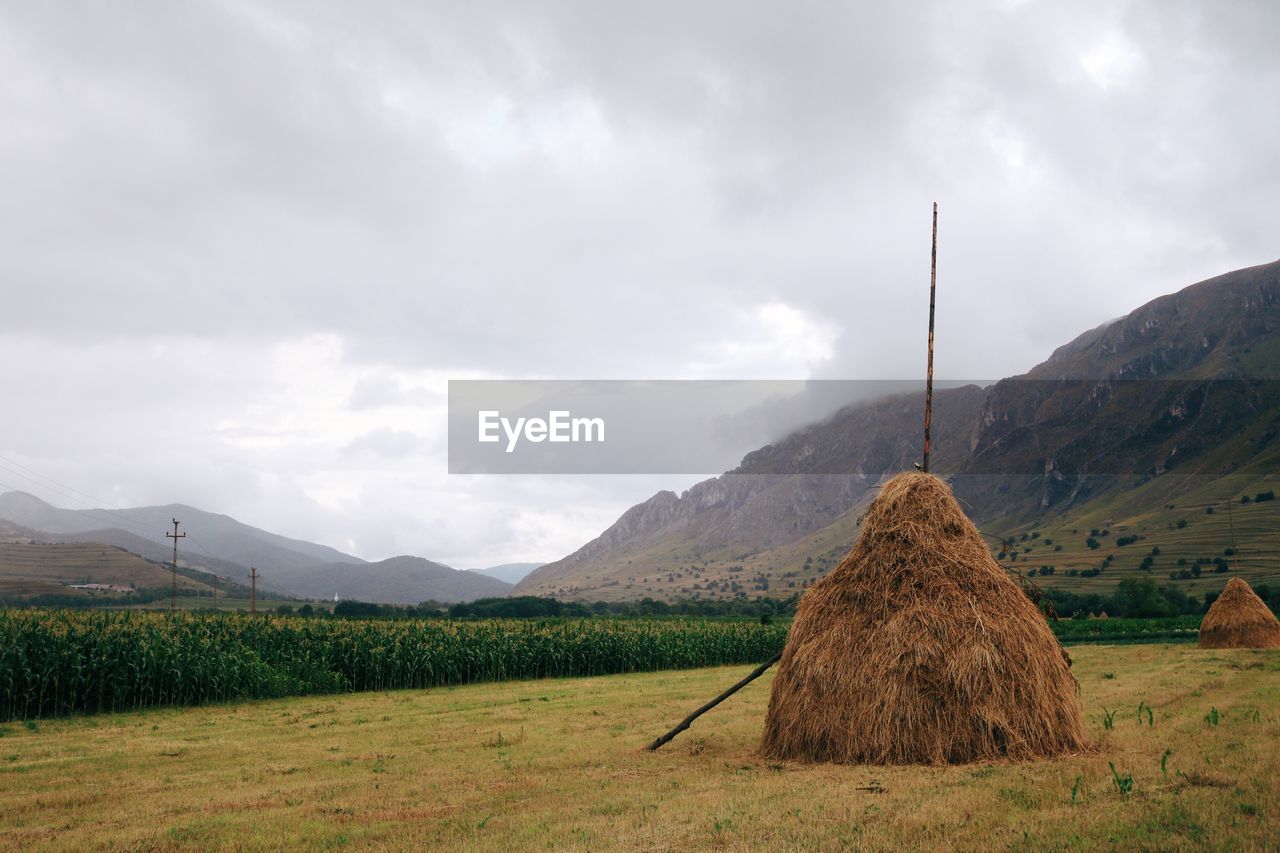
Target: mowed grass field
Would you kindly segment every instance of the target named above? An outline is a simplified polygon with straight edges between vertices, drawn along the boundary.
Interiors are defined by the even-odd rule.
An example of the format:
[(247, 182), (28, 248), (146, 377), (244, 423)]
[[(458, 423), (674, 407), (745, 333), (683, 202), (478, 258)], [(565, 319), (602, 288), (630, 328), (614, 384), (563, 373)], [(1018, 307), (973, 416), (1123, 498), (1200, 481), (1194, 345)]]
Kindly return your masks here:
[(0, 848), (340, 847), (505, 849), (951, 847), (971, 849), (1265, 849), (1280, 846), (1280, 651), (1206, 651), (1184, 644), (1071, 648), (1094, 752), (1040, 763), (927, 767), (813, 766), (780, 764), (755, 757), (771, 682), (767, 675), (721, 705), (657, 754), (642, 746), (751, 668), (737, 667), (253, 702), (222, 706), (7, 724), (0, 739)]

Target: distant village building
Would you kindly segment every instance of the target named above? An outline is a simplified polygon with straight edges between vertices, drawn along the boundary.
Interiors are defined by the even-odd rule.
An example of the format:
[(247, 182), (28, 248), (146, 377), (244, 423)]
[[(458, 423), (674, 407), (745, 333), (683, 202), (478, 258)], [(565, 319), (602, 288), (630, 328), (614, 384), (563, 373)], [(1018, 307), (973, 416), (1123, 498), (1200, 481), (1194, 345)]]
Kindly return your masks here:
[(130, 593), (134, 592), (133, 587), (115, 584), (95, 583), (80, 583), (78, 584), (68, 584), (70, 588), (96, 592)]

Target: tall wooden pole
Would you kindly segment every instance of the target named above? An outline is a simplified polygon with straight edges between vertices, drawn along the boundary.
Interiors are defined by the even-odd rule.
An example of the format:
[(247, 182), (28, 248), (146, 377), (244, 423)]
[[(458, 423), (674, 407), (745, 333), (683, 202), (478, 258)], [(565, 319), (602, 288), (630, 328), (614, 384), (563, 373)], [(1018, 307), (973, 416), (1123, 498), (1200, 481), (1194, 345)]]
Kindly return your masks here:
[(927, 366), (924, 424), (924, 437), (922, 471), (928, 472), (930, 467), (932, 402), (936, 285), (937, 245), (937, 226), (938, 206), (934, 201), (933, 210), (931, 264)]
[(251, 567), (251, 613), (256, 614), (256, 582), (259, 575), (258, 574), (256, 567)]
[(166, 532), (166, 538), (173, 538), (173, 556), (171, 566), (171, 602), (170, 613), (176, 609), (176, 569), (177, 549), (178, 539), (186, 537), (186, 533), (178, 533), (180, 523), (177, 519), (173, 519), (174, 532), (171, 534)]

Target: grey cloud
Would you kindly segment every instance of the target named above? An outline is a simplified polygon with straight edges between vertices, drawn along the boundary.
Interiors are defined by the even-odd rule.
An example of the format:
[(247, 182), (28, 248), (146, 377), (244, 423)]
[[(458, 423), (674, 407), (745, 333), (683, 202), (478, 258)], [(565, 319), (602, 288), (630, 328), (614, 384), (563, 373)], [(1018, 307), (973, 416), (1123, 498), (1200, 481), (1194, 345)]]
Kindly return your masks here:
[[(5, 4), (0, 7), (0, 230), (0, 333), (10, 345), (0, 375), (16, 401), (0, 446), (111, 494), (245, 503), (277, 523), (374, 543), (376, 521), (333, 524), (363, 475), (385, 486), (397, 472), (352, 469), (351, 437), (302, 437), (278, 400), (288, 382), (259, 377), (254, 360), (277, 343), (333, 334), (343, 341), (341, 364), (371, 375), (344, 390), (349, 415), (436, 403), (383, 374), (396, 371), (573, 378), (915, 377), (921, 372), (930, 201), (941, 202), (938, 370), (947, 377), (1008, 375), (1026, 369), (1070, 337), (1162, 293), (1229, 269), (1274, 260), (1280, 117), (1279, 5), (1263, 2), (994, 2), (974, 4), (762, 3), (413, 3)], [(829, 358), (808, 362), (733, 355), (764, 334), (750, 312), (777, 303), (838, 329)], [(451, 524), (449, 548), (461, 555), (526, 536), (531, 519), (507, 529)], [(619, 508), (642, 495), (635, 480), (592, 490), (589, 500)], [(431, 557), (440, 529), (409, 518), (415, 549)], [(154, 446), (169, 445), (200, 476), (170, 475)], [(497, 494), (466, 480), (450, 486), (482, 505)], [(436, 490), (415, 497), (454, 511), (465, 502)], [(259, 450), (273, 431), (295, 443), (269, 458)], [(561, 554), (509, 552), (497, 560), (553, 559)], [(62, 397), (79, 400), (77, 419), (63, 423)]]

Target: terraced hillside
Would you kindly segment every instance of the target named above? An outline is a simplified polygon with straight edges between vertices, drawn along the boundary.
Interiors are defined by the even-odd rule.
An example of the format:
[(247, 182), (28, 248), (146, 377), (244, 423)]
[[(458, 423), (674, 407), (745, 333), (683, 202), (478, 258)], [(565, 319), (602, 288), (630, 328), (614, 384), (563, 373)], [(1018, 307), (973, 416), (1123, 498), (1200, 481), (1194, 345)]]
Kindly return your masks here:
[[(0, 542), (0, 600), (26, 599), (42, 595), (62, 595), (116, 597), (125, 594), (71, 588), (70, 584), (92, 583), (128, 587), (135, 590), (168, 589), (171, 583), (171, 574), (168, 568), (148, 561), (122, 549), (95, 543), (48, 543), (25, 541)], [(212, 593), (211, 587), (201, 581), (179, 575), (178, 586), (182, 593)]]

